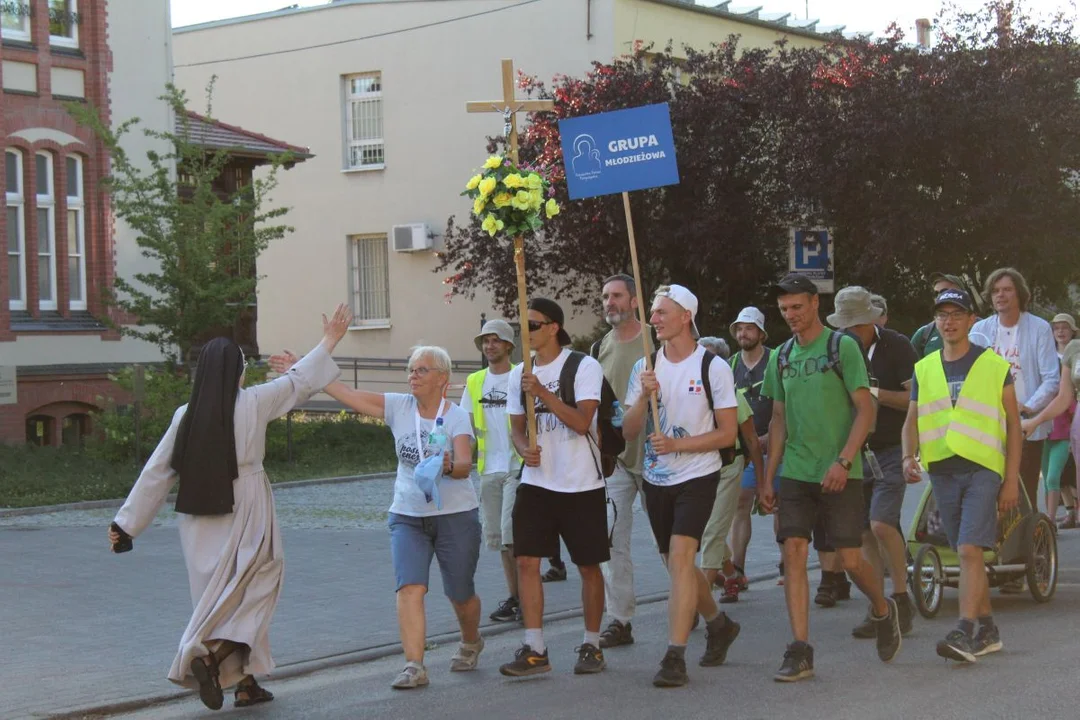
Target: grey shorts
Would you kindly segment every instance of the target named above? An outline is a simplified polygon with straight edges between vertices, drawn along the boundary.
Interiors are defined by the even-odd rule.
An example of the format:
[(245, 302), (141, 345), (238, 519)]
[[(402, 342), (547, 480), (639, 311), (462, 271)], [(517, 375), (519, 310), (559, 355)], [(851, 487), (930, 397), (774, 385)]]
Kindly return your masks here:
[(514, 467), (511, 471), (504, 473), (490, 473), (480, 477), (480, 499), (482, 510), (482, 524), (485, 544), (489, 549), (498, 550), (513, 545), (513, 524), (512, 515), (519, 483), (518, 468)]
[(899, 527), (901, 512), (907, 485), (903, 473), (901, 446), (896, 446), (875, 451), (875, 455), (881, 468), (883, 476), (881, 480), (874, 479), (869, 467), (864, 460), (864, 478), (871, 478), (865, 494), (867, 515), (866, 525), (868, 529), (871, 522), (876, 521), (891, 526)]
[(959, 545), (970, 545), (991, 549), (995, 546), (997, 537), (997, 504), (1001, 481), (1001, 475), (986, 469), (981, 469), (970, 473), (946, 474), (930, 473), (930, 480), (946, 536), (951, 547), (956, 550)]
[(442, 579), (444, 593), (452, 602), (465, 602), (475, 595), (474, 577), (479, 557), (481, 534), (478, 509), (463, 512), (425, 517), (416, 517), (390, 513), (388, 522), (391, 538), (391, 551), (396, 583), (395, 592), (408, 584), (428, 587), (431, 562), (433, 557), (437, 559)]

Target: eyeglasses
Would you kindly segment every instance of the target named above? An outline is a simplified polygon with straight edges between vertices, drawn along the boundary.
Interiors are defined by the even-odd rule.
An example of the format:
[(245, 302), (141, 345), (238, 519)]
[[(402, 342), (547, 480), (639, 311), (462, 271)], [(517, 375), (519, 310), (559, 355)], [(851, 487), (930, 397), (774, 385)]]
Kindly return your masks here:
[(433, 371), (431, 368), (423, 367), (417, 367), (415, 368), (409, 368), (406, 370), (407, 376), (411, 377), (414, 375), (420, 378), (423, 378)]
[(935, 313), (935, 319), (942, 322), (947, 322), (953, 320), (961, 320), (967, 317), (968, 313), (964, 311), (954, 311), (952, 312), (939, 312)]
[(536, 332), (540, 330), (544, 326), (554, 324), (554, 321), (534, 321), (530, 320), (527, 324), (530, 332)]

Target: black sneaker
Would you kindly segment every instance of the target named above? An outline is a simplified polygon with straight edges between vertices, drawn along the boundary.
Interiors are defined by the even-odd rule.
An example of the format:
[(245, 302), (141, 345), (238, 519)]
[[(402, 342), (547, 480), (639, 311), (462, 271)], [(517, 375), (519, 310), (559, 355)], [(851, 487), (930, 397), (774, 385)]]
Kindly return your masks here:
[(899, 624), (901, 635), (908, 635), (913, 630), (913, 621), (915, 610), (910, 596), (907, 592), (891, 596), (896, 602), (899, 613)]
[(632, 623), (628, 622), (624, 624), (614, 618), (600, 636), (600, 648), (604, 649), (634, 644), (634, 639), (632, 632)]
[(874, 621), (870, 612), (868, 612), (861, 623), (852, 629), (852, 636), (858, 639), (872, 639), (877, 637), (877, 626)]
[(509, 597), (501, 603), (498, 608), (489, 616), (492, 621), (499, 622), (511, 622), (520, 620), (521, 612), (518, 599), (514, 597)]
[(567, 569), (565, 565), (559, 566), (552, 565), (546, 573), (542, 577), (542, 583), (565, 581), (567, 578)]
[(722, 665), (725, 661), (728, 650), (740, 633), (742, 627), (738, 624), (725, 616), (724, 626), (714, 631), (706, 623), (706, 639), (707, 643), (706, 650), (699, 662), (699, 666), (709, 667)]
[(896, 601), (891, 598), (886, 598), (888, 609), (887, 615), (883, 618), (873, 620), (877, 627), (876, 643), (878, 656), (884, 662), (889, 662), (893, 660), (901, 648), (902, 642), (899, 620), (899, 613)]
[(516, 651), (514, 661), (500, 666), (500, 673), (507, 676), (518, 677), (536, 675), (551, 671), (547, 650), (542, 654), (537, 653), (528, 645), (523, 645)]
[(960, 629), (951, 630), (944, 640), (937, 643), (936, 652), (941, 657), (961, 662), (971, 663), (976, 661), (975, 651), (972, 638)]
[(660, 669), (654, 677), (653, 684), (657, 687), (678, 687), (686, 685), (689, 679), (686, 669), (685, 658), (679, 656), (676, 652), (669, 650), (661, 661)]
[(973, 656), (980, 657), (992, 653), (1002, 651), (1003, 645), (997, 625), (992, 628), (985, 626), (980, 627), (972, 643)]
[(598, 648), (589, 643), (585, 643), (575, 649), (578, 654), (578, 659), (574, 667), (574, 674), (594, 674), (605, 670), (606, 664), (602, 651)]
[(795, 642), (787, 646), (781, 667), (774, 676), (774, 680), (781, 682), (795, 682), (814, 676), (813, 661), (813, 649), (809, 644), (802, 642)]

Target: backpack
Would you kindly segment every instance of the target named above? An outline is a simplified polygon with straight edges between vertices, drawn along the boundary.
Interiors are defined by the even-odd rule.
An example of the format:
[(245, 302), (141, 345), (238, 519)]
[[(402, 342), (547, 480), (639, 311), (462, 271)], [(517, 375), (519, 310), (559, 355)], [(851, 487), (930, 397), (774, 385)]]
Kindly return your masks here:
[[(841, 342), (844, 336), (851, 337), (856, 343), (864, 362), (869, 378), (873, 380), (871, 364), (858, 338), (845, 331), (830, 330), (827, 346), (827, 358), (825, 366), (820, 368), (821, 372), (835, 372), (842, 383), (844, 378), (840, 352)], [(778, 376), (782, 379), (786, 370), (791, 366), (789, 358), (795, 342), (795, 338), (791, 337), (779, 348), (777, 362)], [(850, 407), (854, 407), (850, 394), (845, 392)], [(874, 426), (872, 426), (870, 432), (874, 432)], [(875, 408), (878, 402), (875, 397)]]
[[(616, 395), (606, 377), (602, 377), (601, 397), (597, 411), (597, 422), (598, 440), (593, 439), (591, 433), (587, 435), (589, 440), (597, 445), (600, 455), (600, 465), (597, 469), (599, 475), (606, 479), (613, 474), (617, 466), (618, 456), (625, 451), (626, 445), (621, 430), (612, 425)], [(577, 408), (574, 386), (576, 375), (585, 354), (577, 351), (571, 351), (559, 374), (559, 396), (561, 401), (571, 407)], [(523, 407), (526, 402), (525, 394), (523, 390), (521, 396)]]
[(929, 342), (931, 334), (935, 328), (935, 323), (932, 321), (918, 329), (915, 334), (918, 338), (918, 344), (913, 343), (913, 346), (917, 353), (917, 357), (921, 358), (925, 356), (925, 350), (926, 346)]

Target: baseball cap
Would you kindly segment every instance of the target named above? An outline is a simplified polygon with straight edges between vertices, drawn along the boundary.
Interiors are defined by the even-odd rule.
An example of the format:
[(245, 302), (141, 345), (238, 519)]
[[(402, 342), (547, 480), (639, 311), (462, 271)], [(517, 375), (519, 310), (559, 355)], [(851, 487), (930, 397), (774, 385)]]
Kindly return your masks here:
[(814, 295), (818, 294), (818, 288), (809, 278), (804, 275), (792, 272), (787, 274), (777, 283), (772, 286), (773, 292), (778, 295), (807, 293)]
[(510, 324), (504, 320), (500, 319), (493, 319), (485, 322), (480, 333), (475, 336), (474, 342), (478, 350), (483, 351), (483, 337), (489, 335), (496, 335), (499, 339), (516, 347), (514, 330)]
[(553, 322), (559, 325), (559, 330), (557, 335), (557, 339), (560, 345), (564, 347), (572, 344), (572, 340), (567, 332), (564, 328), (564, 313), (560, 306), (554, 301), (547, 298), (539, 297), (533, 297), (528, 304), (528, 308), (539, 312)]
[(938, 294), (934, 306), (934, 310), (938, 309), (942, 306), (948, 304), (955, 305), (970, 313), (974, 312), (972, 300), (969, 294), (963, 290), (947, 289)]
[(964, 287), (964, 283), (958, 276), (940, 272), (935, 272), (930, 275), (930, 280), (931, 284), (935, 284), (940, 281), (945, 280), (955, 285), (959, 288)]
[(696, 339), (700, 337), (696, 324), (696, 316), (698, 309), (698, 300), (694, 294), (687, 288), (680, 285), (674, 284), (666, 287), (663, 292), (657, 292), (656, 297), (666, 297), (679, 305), (691, 313), (691, 327), (694, 339)]
[(736, 325), (743, 323), (756, 325), (767, 337), (767, 332), (764, 325), (765, 319), (764, 314), (758, 308), (750, 306), (742, 309), (734, 322), (729, 327), (730, 334), (734, 337), (736, 333)]

